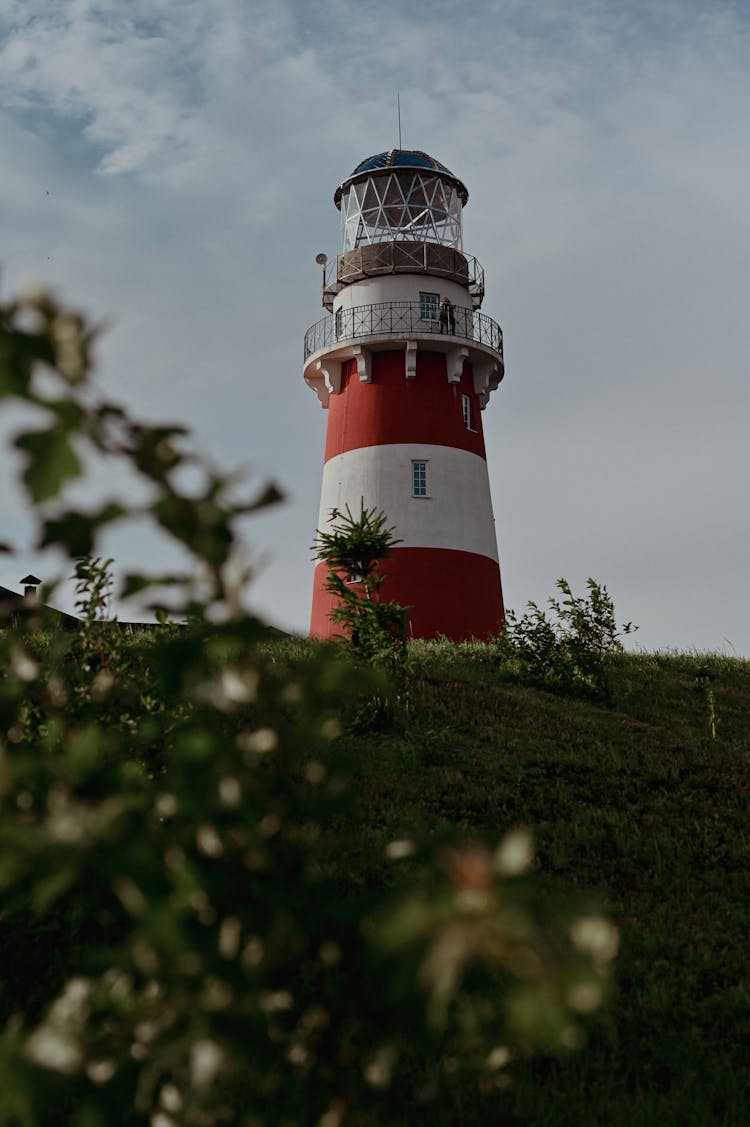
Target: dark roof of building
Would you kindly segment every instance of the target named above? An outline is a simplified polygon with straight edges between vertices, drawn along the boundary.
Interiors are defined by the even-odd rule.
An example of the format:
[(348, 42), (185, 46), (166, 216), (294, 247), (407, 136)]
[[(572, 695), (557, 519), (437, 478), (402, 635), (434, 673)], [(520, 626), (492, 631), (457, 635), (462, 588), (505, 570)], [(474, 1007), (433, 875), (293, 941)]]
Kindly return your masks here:
[(69, 630), (80, 628), (80, 620), (75, 616), (40, 603), (33, 599), (29, 599), (24, 595), (0, 586), (0, 627), (9, 620), (21, 616), (25, 618), (31, 616), (45, 616), (53, 624)]

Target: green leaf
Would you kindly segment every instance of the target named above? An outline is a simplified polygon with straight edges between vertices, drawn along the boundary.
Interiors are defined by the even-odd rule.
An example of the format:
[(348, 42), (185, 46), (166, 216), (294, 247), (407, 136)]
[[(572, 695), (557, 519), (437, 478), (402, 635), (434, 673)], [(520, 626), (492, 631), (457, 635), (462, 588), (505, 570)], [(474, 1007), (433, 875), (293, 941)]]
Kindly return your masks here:
[(141, 425), (132, 425), (131, 430), (131, 448), (130, 455), (135, 466), (146, 476), (156, 481), (162, 481), (167, 473), (185, 460), (178, 449), (175, 441), (185, 437), (188, 432), (183, 426), (178, 425), (146, 427)]
[(85, 514), (70, 510), (57, 517), (44, 521), (38, 547), (42, 548), (53, 545), (62, 545), (72, 557), (88, 557), (94, 553), (96, 545), (96, 533), (101, 526), (119, 519), (127, 514), (127, 510), (119, 503), (111, 502), (92, 514)]
[(26, 455), (27, 464), (23, 474), (23, 479), (33, 502), (38, 503), (49, 499), (57, 495), (67, 481), (80, 475), (82, 471), (82, 465), (71, 442), (66, 434), (55, 430), (50, 431), (26, 432), (16, 437), (14, 445)]
[(68, 863), (58, 862), (57, 867), (52, 868), (37, 882), (32, 891), (31, 901), (35, 910), (42, 913), (63, 896), (75, 881), (78, 874), (74, 866)]
[(165, 574), (157, 575), (146, 575), (138, 573), (127, 573), (124, 578), (121, 593), (121, 598), (126, 598), (156, 586), (173, 586), (188, 582), (190, 577), (186, 575)]
[(0, 336), (0, 397), (15, 396), (25, 399), (34, 399), (30, 389), (34, 364), (40, 361), (50, 365), (54, 363), (54, 353), (49, 339), (43, 334), (37, 335), (4, 331)]
[(286, 497), (284, 493), (276, 483), (270, 482), (262, 488), (261, 492), (254, 498), (250, 501), (242, 505), (237, 506), (236, 511), (238, 514), (247, 515), (274, 504), (284, 501)]

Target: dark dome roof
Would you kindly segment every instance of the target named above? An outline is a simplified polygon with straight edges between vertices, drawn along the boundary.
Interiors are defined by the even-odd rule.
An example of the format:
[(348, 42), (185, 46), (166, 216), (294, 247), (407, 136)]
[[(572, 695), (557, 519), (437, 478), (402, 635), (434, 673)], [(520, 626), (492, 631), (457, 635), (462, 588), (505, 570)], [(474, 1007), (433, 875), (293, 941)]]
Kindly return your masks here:
[(368, 174), (400, 169), (407, 170), (411, 169), (435, 172), (452, 181), (456, 186), (463, 205), (468, 201), (468, 191), (462, 181), (443, 164), (423, 151), (413, 150), (391, 149), (391, 150), (373, 155), (360, 162), (337, 190), (334, 197), (335, 203), (339, 207), (343, 189), (353, 182), (366, 178)]
[(422, 151), (393, 149), (386, 152), (380, 153), (370, 157), (358, 164), (351, 175), (352, 178), (364, 172), (380, 169), (393, 168), (406, 168), (427, 169), (445, 173), (454, 179), (456, 179), (447, 167)]

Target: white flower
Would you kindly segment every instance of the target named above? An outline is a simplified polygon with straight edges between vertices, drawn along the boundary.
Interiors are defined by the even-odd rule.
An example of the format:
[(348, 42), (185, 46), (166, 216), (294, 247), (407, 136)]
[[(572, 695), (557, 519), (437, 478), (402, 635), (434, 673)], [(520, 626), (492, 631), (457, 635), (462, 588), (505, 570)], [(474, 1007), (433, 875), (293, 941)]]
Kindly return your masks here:
[(534, 858), (533, 837), (527, 830), (517, 829), (509, 833), (504, 837), (496, 851), (494, 859), (496, 869), (502, 876), (513, 877), (521, 875), (528, 870), (532, 863)]
[(510, 1062), (511, 1058), (510, 1050), (505, 1045), (500, 1045), (494, 1047), (490, 1052), (487, 1058), (487, 1066), (491, 1069), (502, 1069)]
[(77, 976), (67, 982), (62, 992), (52, 1005), (46, 1020), (32, 1033), (27, 1042), (25, 1051), (28, 1058), (42, 1067), (66, 1074), (72, 1074), (78, 1071), (82, 1063), (82, 1054), (79, 1038), (88, 1016), (88, 1002), (91, 991), (91, 981)]
[(567, 1003), (574, 1010), (580, 1013), (593, 1013), (601, 1004), (603, 993), (601, 985), (594, 981), (576, 983), (568, 989), (566, 996)]
[(385, 850), (386, 857), (390, 860), (400, 860), (412, 856), (415, 852), (415, 846), (414, 842), (408, 839), (398, 839), (388, 843)]
[(190, 1076), (191, 1084), (196, 1088), (206, 1087), (214, 1079), (220, 1068), (223, 1058), (223, 1053), (218, 1043), (208, 1040), (196, 1041), (191, 1047), (190, 1054)]
[(582, 952), (591, 956), (597, 964), (605, 964), (611, 961), (617, 953), (619, 946), (619, 933), (616, 927), (603, 917), (599, 916), (585, 916), (577, 919), (570, 928), (570, 936), (575, 946)]

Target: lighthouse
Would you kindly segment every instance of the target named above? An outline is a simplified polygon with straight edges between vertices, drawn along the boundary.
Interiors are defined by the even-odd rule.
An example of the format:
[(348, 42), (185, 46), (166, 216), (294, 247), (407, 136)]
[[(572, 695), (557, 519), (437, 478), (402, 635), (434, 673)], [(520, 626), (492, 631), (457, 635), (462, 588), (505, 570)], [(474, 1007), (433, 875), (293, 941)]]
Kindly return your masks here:
[[(317, 256), (323, 268), (323, 305), (328, 313), (306, 331), (304, 346), (304, 377), (328, 413), (327, 431), (318, 529), (326, 530), (347, 507), (358, 517), (362, 506), (384, 512), (400, 543), (382, 566), (389, 574), (381, 596), (408, 607), (409, 635), (423, 639), (443, 635), (456, 641), (496, 634), (503, 621), (501, 580), (481, 415), (504, 374), (502, 330), (494, 320), (480, 311), (484, 295), (484, 271), (478, 260), (463, 250), (462, 211), (468, 200), (467, 187), (448, 168), (422, 151), (394, 149), (363, 160), (335, 191), (334, 202), (340, 213), (340, 246), (336, 257)], [(326, 563), (319, 563), (315, 570), (310, 633), (323, 639), (336, 632), (329, 619), (334, 597), (325, 590)]]

